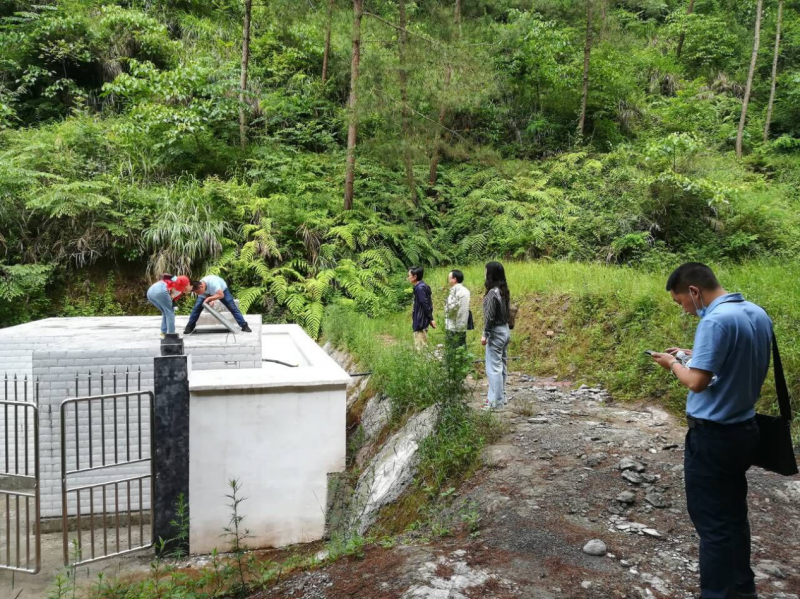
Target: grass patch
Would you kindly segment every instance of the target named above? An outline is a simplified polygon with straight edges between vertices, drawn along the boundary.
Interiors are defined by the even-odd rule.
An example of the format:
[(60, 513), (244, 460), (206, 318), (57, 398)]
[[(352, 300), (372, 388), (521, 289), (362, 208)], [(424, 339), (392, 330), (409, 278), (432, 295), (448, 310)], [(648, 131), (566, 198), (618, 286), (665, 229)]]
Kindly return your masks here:
[(532, 417), (538, 415), (539, 411), (533, 399), (516, 397), (511, 406), (511, 410), (517, 415), (523, 417)]
[[(685, 408), (686, 390), (644, 356), (644, 349), (661, 350), (672, 345), (691, 347), (698, 320), (682, 313), (665, 290), (668, 271), (653, 272), (623, 267), (595, 264), (541, 261), (505, 263), (512, 296), (521, 307), (517, 328), (512, 335), (510, 355), (522, 357), (513, 363), (513, 369), (540, 376), (552, 376), (607, 388), (614, 398), (621, 401), (655, 401), (679, 415)], [(727, 291), (738, 291), (767, 310), (774, 322), (790, 390), (794, 398), (800, 397), (800, 283), (800, 263), (752, 262), (740, 265), (712, 265)], [(359, 330), (339, 332), (351, 341), (347, 346), (356, 353), (372, 351), (377, 339), (385, 346), (387, 338), (411, 343), (410, 307), (403, 312), (387, 314), (373, 319), (363, 318), (352, 324)], [(465, 283), (472, 293), (471, 306), (478, 330), (469, 334), (469, 349), (474, 355), (483, 356), (480, 340), (483, 265), (464, 267)], [(442, 323), (448, 268), (428, 269), (425, 278), (432, 288), (436, 317)], [(773, 376), (771, 371), (763, 390), (760, 410), (777, 413)], [(431, 345), (444, 343), (444, 332), (440, 329), (428, 331)], [(334, 330), (347, 324), (340, 321), (331, 324)], [(794, 399), (795, 415), (800, 411), (800, 403)], [(800, 430), (800, 418), (795, 416), (796, 430)]]
[(419, 469), (414, 488), (406, 497), (385, 509), (379, 518), (377, 530), (385, 534), (394, 534), (413, 524), (420, 527), (420, 522), (432, 523), (430, 506), (440, 503), (442, 494), (455, 487), (477, 467), (481, 449), (498, 434), (499, 427), (491, 415), (472, 410), (466, 402), (474, 391), (466, 383), (467, 376), (473, 369), (473, 354), (462, 350), (446, 354), (444, 359), (436, 355), (435, 344), (421, 352), (413, 348), (410, 335), (400, 335), (403, 315), (397, 313), (372, 319), (342, 306), (334, 306), (327, 311), (326, 337), (335, 345), (346, 348), (358, 362), (366, 366), (373, 374), (369, 385), (389, 398), (392, 414), (390, 426), (385, 428), (375, 445), (380, 446), (389, 434), (401, 428), (409, 416), (434, 405), (438, 406), (438, 418), (435, 431), (421, 443)]

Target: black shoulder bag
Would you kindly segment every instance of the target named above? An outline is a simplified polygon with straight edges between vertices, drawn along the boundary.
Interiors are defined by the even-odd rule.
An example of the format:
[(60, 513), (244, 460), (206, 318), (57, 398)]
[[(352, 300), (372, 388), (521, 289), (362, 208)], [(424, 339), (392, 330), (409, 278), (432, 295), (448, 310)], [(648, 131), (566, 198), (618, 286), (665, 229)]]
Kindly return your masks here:
[(772, 342), (773, 362), (776, 390), (780, 412), (780, 416), (770, 416), (756, 413), (756, 421), (760, 431), (760, 441), (757, 455), (754, 465), (785, 476), (791, 476), (797, 474), (798, 470), (791, 437), (791, 409), (788, 389), (781, 362), (776, 338), (773, 333)]

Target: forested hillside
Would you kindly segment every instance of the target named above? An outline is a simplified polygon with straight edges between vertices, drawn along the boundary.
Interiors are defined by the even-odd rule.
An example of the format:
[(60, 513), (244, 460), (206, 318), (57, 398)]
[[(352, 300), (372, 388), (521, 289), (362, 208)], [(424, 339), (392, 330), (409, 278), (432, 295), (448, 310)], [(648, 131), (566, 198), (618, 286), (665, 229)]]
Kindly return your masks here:
[(394, 275), (410, 264), (465, 264), (489, 257), (599, 261), (663, 270), (688, 257), (721, 263), (760, 259), (793, 260), (800, 248), (800, 24), (795, 0), (258, 0), (0, 0), (0, 326), (48, 315), (134, 313), (148, 310), (142, 296), (150, 278), (162, 272), (224, 274), (244, 308), (273, 320), (293, 319), (317, 335), (325, 305), (337, 299), (376, 314), (402, 301)]

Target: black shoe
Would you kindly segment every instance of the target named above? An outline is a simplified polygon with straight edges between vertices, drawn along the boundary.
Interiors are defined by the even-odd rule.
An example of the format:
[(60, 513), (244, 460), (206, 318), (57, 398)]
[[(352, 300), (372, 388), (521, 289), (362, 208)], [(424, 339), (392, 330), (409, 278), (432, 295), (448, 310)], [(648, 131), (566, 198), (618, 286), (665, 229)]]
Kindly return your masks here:
[(252, 332), (252, 330), (247, 323), (241, 329), (242, 332), (248, 333)]
[(184, 335), (188, 335), (193, 333), (195, 328), (194, 326), (189, 327), (188, 325), (183, 331)]

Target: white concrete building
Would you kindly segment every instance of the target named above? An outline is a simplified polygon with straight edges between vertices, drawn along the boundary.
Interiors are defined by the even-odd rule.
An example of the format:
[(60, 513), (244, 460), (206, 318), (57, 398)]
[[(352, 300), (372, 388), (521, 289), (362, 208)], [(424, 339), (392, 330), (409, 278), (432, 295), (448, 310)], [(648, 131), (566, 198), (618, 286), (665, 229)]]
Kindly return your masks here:
[[(243, 506), (247, 525), (257, 537), (251, 546), (278, 546), (322, 537), (328, 473), (345, 469), (345, 412), (347, 375), (301, 328), (293, 325), (262, 327), (259, 316), (247, 315), (253, 334), (197, 334), (184, 337), (185, 353), (191, 357), (190, 477), (193, 553), (224, 546), (220, 536), (229, 519), (225, 497), (227, 479), (239, 478), (249, 499)], [(126, 372), (130, 389), (135, 389), (141, 375), (141, 390), (153, 390), (153, 359), (160, 354), (159, 317), (107, 317), (46, 319), (0, 330), (0, 376), (27, 376), (39, 382), (41, 512), (44, 518), (61, 516), (60, 402), (69, 397), (113, 393), (116, 370), (116, 391), (124, 391)], [(99, 440), (100, 412), (92, 411), (93, 444), (91, 454), (96, 465), (102, 463), (103, 454), (110, 461), (115, 450), (124, 454), (138, 451), (138, 424), (141, 417), (145, 458), (150, 443), (146, 411), (133, 400), (117, 403), (117, 439), (105, 439), (105, 452)], [(90, 453), (86, 441), (90, 417), (86, 409), (77, 413), (81, 444), (76, 451), (72, 415), (67, 417), (68, 470), (73, 468), (77, 452), (83, 467)], [(80, 474), (71, 484), (88, 484), (149, 471), (146, 463)], [(109, 402), (103, 415), (107, 423), (115, 423), (114, 402)], [(138, 510), (138, 489), (131, 496), (131, 509)], [(0, 452), (4, 451), (4, 423), (0, 421)], [(292, 368), (273, 362), (262, 362), (262, 358), (298, 365)], [(177, 330), (182, 330), (187, 317), (177, 317)], [(120, 509), (127, 509), (127, 499), (123, 492)], [(149, 489), (144, 489), (145, 505), (149, 505)], [(71, 497), (69, 513), (76, 512)]]
[(245, 525), (254, 537), (247, 544), (253, 547), (276, 547), (323, 538), (328, 473), (344, 471), (346, 440), (346, 387), (350, 377), (298, 325), (273, 325), (265, 328), (263, 336), (263, 357), (293, 365), (266, 362), (261, 370), (217, 370), (195, 371), (190, 375), (190, 498), (191, 503), (190, 546), (191, 553), (207, 553), (220, 545), (220, 523), (230, 520), (229, 500), (224, 497), (230, 493), (229, 481), (236, 478), (242, 486), (242, 495), (248, 498), (241, 506)]
[[(38, 398), (40, 422), (40, 476), (42, 517), (61, 517), (60, 402), (71, 397), (115, 392), (113, 372), (117, 372), (116, 391), (125, 391), (125, 373), (128, 373), (128, 388), (136, 390), (141, 373), (141, 390), (153, 390), (153, 357), (160, 355), (160, 317), (50, 318), (0, 330), (0, 376), (8, 375), (38, 381)], [(191, 355), (194, 370), (261, 368), (261, 329), (260, 316), (249, 315), (253, 334), (204, 334), (185, 337), (185, 352)], [(93, 459), (98, 464), (102, 463), (99, 414), (95, 414), (92, 426), (94, 432)], [(108, 480), (108, 472), (83, 473), (70, 482), (82, 485)], [(119, 402), (117, 411), (118, 435), (117, 450), (125, 452), (123, 402)], [(146, 465), (118, 468), (117, 475), (146, 474)], [(147, 413), (141, 413), (145, 451), (150, 443)], [(88, 415), (84, 410), (78, 424), (82, 436), (87, 435)], [(108, 426), (113, 426), (114, 418), (113, 408), (110, 402), (104, 415)], [(113, 439), (106, 439), (106, 460), (110, 461), (114, 451)], [(67, 433), (68, 448), (74, 448), (74, 434), (71, 421)], [(88, 444), (78, 452), (84, 462), (88, 459)], [(138, 422), (137, 403), (130, 417), (134, 424)], [(69, 470), (74, 467), (76, 454), (70, 450)], [(188, 317), (178, 317), (178, 330), (182, 330)], [(4, 447), (4, 427), (0, 426), (0, 447)], [(138, 510), (138, 492), (132, 499), (132, 507)], [(138, 434), (136, 426), (132, 426), (134, 436)], [(145, 497), (149, 499), (149, 490), (145, 488)], [(75, 513), (74, 501), (69, 512)]]

